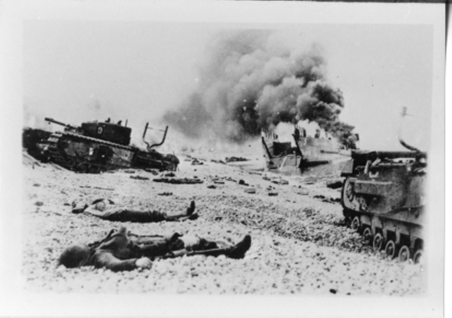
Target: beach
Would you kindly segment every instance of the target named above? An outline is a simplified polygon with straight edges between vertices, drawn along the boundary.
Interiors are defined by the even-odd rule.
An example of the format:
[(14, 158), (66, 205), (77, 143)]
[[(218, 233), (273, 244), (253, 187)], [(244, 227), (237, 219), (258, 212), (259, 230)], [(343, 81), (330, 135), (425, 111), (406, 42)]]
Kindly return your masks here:
[[(341, 187), (327, 187), (342, 180), (337, 170), (313, 174), (281, 174), (257, 170), (245, 170), (240, 163), (226, 164), (220, 154), (188, 155), (178, 156), (181, 162), (175, 173), (126, 169), (96, 174), (82, 174), (66, 170), (54, 165), (38, 162), (24, 153), (24, 196), (25, 208), (22, 212), (24, 229), (22, 273), (26, 291), (60, 293), (73, 292), (106, 293), (233, 294), (318, 294), (357, 295), (418, 295), (426, 292), (426, 275), (422, 265), (387, 259), (382, 253), (373, 251), (358, 234), (344, 225), (341, 202)], [(122, 225), (135, 234), (170, 234), (176, 232), (234, 244), (248, 234), (252, 237), (251, 247), (243, 259), (237, 260), (224, 257), (197, 256), (158, 260), (154, 261), (151, 269), (115, 273), (108, 270), (89, 267), (70, 269), (57, 265), (58, 257), (64, 248), (76, 242), (90, 243), (102, 239), (113, 229), (118, 230)], [(132, 208), (158, 210), (170, 214), (184, 211), (194, 199), (198, 220), (152, 223), (109, 222), (87, 214), (72, 214), (71, 205), (75, 199), (91, 202), (99, 198), (107, 198)], [(195, 184), (178, 184), (153, 181), (159, 178), (198, 180)]]

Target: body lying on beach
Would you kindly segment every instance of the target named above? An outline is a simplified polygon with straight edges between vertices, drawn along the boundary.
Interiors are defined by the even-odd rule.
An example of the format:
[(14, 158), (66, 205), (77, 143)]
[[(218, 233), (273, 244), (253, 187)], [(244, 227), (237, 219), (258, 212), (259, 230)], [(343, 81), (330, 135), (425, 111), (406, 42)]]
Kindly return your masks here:
[(142, 210), (125, 207), (115, 204), (115, 202), (109, 199), (105, 199), (101, 198), (93, 201), (89, 204), (85, 202), (77, 200), (72, 203), (73, 208), (71, 213), (84, 213), (98, 217), (105, 220), (124, 222), (144, 222), (142, 223), (150, 222), (173, 221), (196, 220), (199, 215), (193, 211), (195, 211), (195, 202), (191, 201), (190, 205), (185, 211), (174, 214), (169, 214), (165, 212), (149, 210)]
[(112, 230), (104, 239), (90, 244), (78, 243), (66, 248), (59, 257), (58, 265), (62, 265), (68, 268), (74, 268), (84, 266), (93, 266), (96, 268), (105, 268), (114, 271), (122, 271), (133, 270), (139, 268), (151, 268), (153, 260), (159, 259), (198, 255), (215, 256), (225, 255), (227, 257), (235, 259), (240, 259), (244, 257), (251, 245), (251, 237), (247, 234), (244, 239), (235, 245), (230, 245), (220, 242), (211, 241), (195, 236), (184, 236), (178, 233), (167, 236), (161, 235), (138, 235), (128, 232), (125, 227), (121, 227), (119, 231)]

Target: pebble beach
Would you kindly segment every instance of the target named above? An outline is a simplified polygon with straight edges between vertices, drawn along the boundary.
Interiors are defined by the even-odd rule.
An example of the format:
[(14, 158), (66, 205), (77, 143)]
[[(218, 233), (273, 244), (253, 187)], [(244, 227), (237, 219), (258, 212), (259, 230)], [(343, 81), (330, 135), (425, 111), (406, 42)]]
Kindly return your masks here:
[[(173, 178), (199, 179), (193, 184), (176, 184), (153, 181), (158, 178), (168, 178), (168, 173), (138, 170), (121, 170), (99, 174), (78, 174), (52, 165), (39, 163), (24, 154), (24, 228), (22, 273), (26, 291), (60, 293), (119, 293), (208, 294), (250, 294), (265, 295), (298, 294), (319, 295), (422, 295), (426, 290), (426, 276), (422, 265), (387, 259), (384, 254), (372, 250), (359, 235), (344, 225), (340, 200), (340, 187), (331, 188), (326, 185), (342, 181), (338, 173), (322, 174), (317, 176), (285, 175), (262, 171), (245, 170), (213, 160), (199, 160), (195, 166), (191, 157), (180, 157), (181, 163)], [(252, 236), (252, 244), (244, 259), (237, 260), (220, 257), (193, 256), (154, 261), (151, 269), (115, 273), (108, 270), (89, 267), (70, 269), (57, 265), (57, 259), (64, 248), (76, 242), (89, 243), (104, 238), (111, 229), (118, 230), (122, 225), (135, 234), (168, 234), (176, 232), (234, 244), (248, 234)], [(71, 213), (71, 204), (74, 199), (90, 201), (99, 198), (108, 198), (134, 208), (159, 210), (169, 213), (184, 211), (192, 199), (200, 216), (194, 221), (150, 223), (108, 222), (89, 215)]]

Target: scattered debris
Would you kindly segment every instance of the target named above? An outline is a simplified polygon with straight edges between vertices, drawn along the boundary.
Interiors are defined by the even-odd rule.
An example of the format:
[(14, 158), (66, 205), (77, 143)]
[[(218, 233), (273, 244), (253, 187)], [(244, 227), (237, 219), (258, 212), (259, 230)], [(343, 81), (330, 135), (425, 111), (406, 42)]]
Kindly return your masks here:
[(149, 178), (147, 177), (143, 177), (138, 175), (136, 176), (130, 176), (131, 179), (144, 180), (149, 180)]
[(211, 162), (222, 164), (226, 164), (224, 161), (220, 160), (216, 160), (212, 159)]
[(226, 157), (225, 161), (228, 163), (231, 162), (237, 162), (248, 161), (250, 160), (242, 157), (237, 157), (231, 156), (233, 157)]
[(260, 172), (252, 171), (248, 171), (248, 173), (253, 175), (257, 175), (261, 176), (263, 174)]
[(88, 186), (78, 186), (81, 188), (90, 188), (102, 190), (107, 190), (112, 191), (115, 189), (113, 188), (107, 188), (95, 186), (94, 187)]
[(159, 173), (160, 172), (154, 169), (148, 168), (143, 169), (147, 172), (152, 173), (154, 175), (158, 175)]
[(340, 198), (328, 198), (323, 195), (314, 195), (314, 198), (319, 199), (323, 200), (321, 201), (323, 202), (330, 203), (334, 203), (341, 202)]
[(243, 179), (240, 179), (238, 183), (239, 183), (239, 185), (249, 186), (248, 182), (247, 184)]
[(326, 186), (329, 188), (333, 189), (342, 188), (343, 182), (338, 180), (337, 181), (327, 182)]
[(192, 165), (203, 165), (204, 163), (197, 159), (194, 159), (191, 164)]
[(93, 187), (93, 189), (106, 190), (110, 191), (114, 191), (116, 189), (112, 188), (108, 188), (98, 187)]
[(286, 180), (282, 179), (277, 178), (279, 179), (272, 179), (271, 182), (275, 184), (286, 185), (290, 183)]
[(162, 193), (158, 193), (158, 195), (165, 196), (170, 196), (174, 194), (171, 192), (164, 192)]
[(153, 181), (158, 182), (174, 184), (192, 184), (203, 183), (203, 181), (195, 177), (196, 178), (157, 178), (153, 179)]

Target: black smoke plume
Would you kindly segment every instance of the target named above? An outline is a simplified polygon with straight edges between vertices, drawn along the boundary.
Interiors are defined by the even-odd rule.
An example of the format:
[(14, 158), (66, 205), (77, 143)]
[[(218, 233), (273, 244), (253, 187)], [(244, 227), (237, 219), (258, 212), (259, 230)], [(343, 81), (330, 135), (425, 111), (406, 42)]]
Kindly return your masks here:
[(332, 86), (325, 78), (326, 63), (320, 46), (314, 45), (305, 50), (284, 48), (273, 33), (265, 31), (235, 31), (221, 33), (214, 38), (207, 49), (205, 61), (200, 67), (197, 89), (176, 110), (168, 111), (164, 116), (164, 121), (188, 137), (197, 138), (208, 136), (219, 139), (241, 143), (260, 135), (261, 131), (273, 130), (280, 122), (296, 123), (300, 120), (315, 121), (322, 128), (341, 139), (348, 138), (353, 127), (339, 122), (338, 117), (344, 105), (342, 92)]

